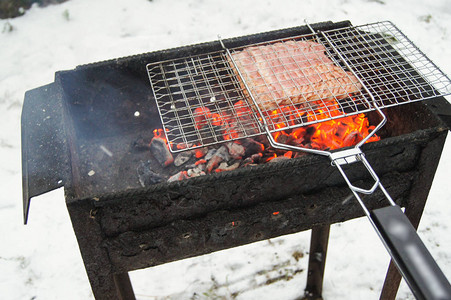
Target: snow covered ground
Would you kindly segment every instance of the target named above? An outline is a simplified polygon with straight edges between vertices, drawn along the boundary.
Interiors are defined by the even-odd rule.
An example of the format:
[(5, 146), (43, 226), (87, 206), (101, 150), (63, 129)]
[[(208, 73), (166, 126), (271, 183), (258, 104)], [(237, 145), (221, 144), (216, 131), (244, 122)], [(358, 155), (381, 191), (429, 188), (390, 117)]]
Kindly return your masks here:
[[(24, 91), (52, 82), (55, 71), (73, 68), (78, 65), (113, 58), (216, 39), (219, 33), (224, 38), (301, 25), (306, 18), (310, 22), (351, 20), (355, 25), (390, 19), (408, 36), (447, 74), (451, 74), (451, 3), (447, 0), (339, 0), (272, 1), (254, 0), (203, 1), (149, 0), (112, 1), (106, 0), (72, 0), (65, 3), (44, 8), (34, 7), (19, 18), (0, 21), (0, 191), (0, 299), (91, 299), (92, 294), (65, 206), (62, 188), (32, 200), (28, 226), (22, 225), (21, 171), (20, 156), (20, 117)], [(309, 240), (309, 231), (233, 249), (130, 273), (138, 299), (233, 299), (295, 299), (302, 295), (306, 279), (307, 255)], [(324, 287), (324, 298), (329, 299), (378, 299), (389, 258), (369, 224), (364, 218), (332, 226)], [(448, 140), (442, 158), (419, 230), (419, 234), (447, 276), (451, 279), (451, 187), (449, 183), (451, 163), (451, 144)], [(398, 295), (399, 299), (412, 299), (408, 289), (404, 283)]]

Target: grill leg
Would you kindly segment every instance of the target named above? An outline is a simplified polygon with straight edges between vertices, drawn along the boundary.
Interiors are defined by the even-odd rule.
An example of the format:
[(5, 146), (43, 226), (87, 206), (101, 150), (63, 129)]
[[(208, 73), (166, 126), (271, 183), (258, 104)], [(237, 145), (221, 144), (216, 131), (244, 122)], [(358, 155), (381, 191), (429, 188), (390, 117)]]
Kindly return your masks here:
[(401, 279), (401, 276), (392, 260), (391, 259), (389, 266), (380, 297), (381, 300), (389, 300), (393, 299), (394, 300), (396, 297), (397, 291), (398, 291)]
[(121, 274), (117, 274), (113, 275), (114, 280), (117, 292), (118, 295), (120, 300), (136, 300), (135, 296), (131, 283), (128, 273), (123, 273)]
[(94, 297), (98, 300), (134, 300), (135, 298), (130, 280), (127, 272), (116, 274), (112, 273), (112, 263), (109, 258), (107, 250), (105, 248), (105, 244), (102, 239), (103, 234), (96, 218), (96, 211), (90, 202), (72, 201), (67, 206), (71, 219), (73, 228), (78, 241), (80, 250)]
[(326, 225), (322, 226), (316, 226), (312, 228), (309, 261), (307, 283), (305, 290), (305, 295), (304, 299), (322, 299), (322, 290), (325, 266), (327, 251), (329, 237), (330, 225)]
[(116, 274), (112, 275), (110, 274), (103, 276), (99, 276), (99, 273), (93, 274), (88, 271), (88, 276), (90, 280), (91, 286), (92, 291), (95, 299), (102, 300), (136, 300), (135, 296), (130, 280), (128, 273)]

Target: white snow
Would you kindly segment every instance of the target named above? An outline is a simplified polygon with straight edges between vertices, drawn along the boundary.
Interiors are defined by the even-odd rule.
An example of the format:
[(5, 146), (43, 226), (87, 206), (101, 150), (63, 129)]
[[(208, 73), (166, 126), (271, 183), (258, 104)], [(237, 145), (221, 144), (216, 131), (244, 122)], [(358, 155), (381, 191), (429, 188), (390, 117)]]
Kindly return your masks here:
[[(149, 0), (111, 1), (106, 0), (71, 0), (65, 3), (42, 8), (34, 6), (22, 17), (0, 21), (0, 156), (0, 299), (92, 299), (90, 287), (65, 205), (63, 189), (32, 199), (28, 226), (22, 224), (21, 166), (20, 159), (20, 119), (22, 103), (25, 91), (53, 82), (54, 73), (59, 70), (72, 69), (81, 64), (216, 39), (218, 34), (225, 38), (302, 25), (305, 18), (310, 22), (351, 20), (355, 25), (386, 20), (392, 21), (447, 74), (451, 74), (451, 6), (449, 0), (339, 0), (272, 1), (254, 0), (203, 1)], [(302, 295), (306, 280), (307, 255), (296, 260), (292, 253), (307, 253), (309, 245), (309, 231), (295, 234), (131, 273), (132, 282), (139, 299), (233, 299), (296, 299)], [(389, 257), (367, 220), (359, 219), (332, 225), (323, 294), (325, 299), (378, 299), (388, 263)], [(451, 164), (451, 144), (447, 140), (419, 230), (419, 234), (447, 277), (451, 279), (451, 189), (449, 180)], [(413, 299), (408, 287), (403, 282), (398, 299)]]

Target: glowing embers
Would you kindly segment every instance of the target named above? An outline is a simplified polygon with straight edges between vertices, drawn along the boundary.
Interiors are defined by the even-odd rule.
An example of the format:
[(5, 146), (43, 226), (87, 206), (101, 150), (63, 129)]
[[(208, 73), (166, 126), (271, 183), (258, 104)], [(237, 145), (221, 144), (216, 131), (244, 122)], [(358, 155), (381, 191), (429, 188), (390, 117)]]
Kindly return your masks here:
[[(220, 139), (225, 140), (235, 140), (244, 137), (253, 135), (258, 133), (254, 118), (251, 117), (252, 112), (244, 102), (241, 100), (234, 103), (230, 109), (217, 109), (217, 112), (212, 112), (212, 110), (206, 106), (197, 107), (193, 111), (194, 128), (199, 132), (199, 136), (202, 136), (205, 132), (209, 134), (213, 132), (212, 136), (216, 136), (216, 133), (219, 132)], [(177, 145), (177, 149), (182, 149), (187, 146), (190, 147), (193, 145)]]
[[(163, 129), (156, 129), (151, 144), (151, 151), (155, 158), (163, 167), (176, 166), (174, 173), (169, 177), (167, 181), (176, 181), (208, 174), (234, 170), (238, 168), (253, 166), (264, 163), (290, 159), (306, 154), (302, 152), (285, 151), (271, 147), (267, 135), (262, 135), (251, 138), (243, 136), (241, 131), (237, 127), (240, 122), (248, 120), (252, 111), (241, 100), (234, 103), (233, 114), (227, 113), (215, 113), (206, 107), (197, 107), (193, 112), (196, 127), (199, 131), (212, 127), (221, 132), (224, 142), (219, 144), (199, 148), (200, 144), (186, 145), (181, 144), (175, 145), (177, 149), (195, 148), (178, 153), (172, 158), (164, 133)], [(353, 146), (369, 135), (374, 128), (363, 113), (339, 118), (342, 114), (339, 109), (338, 105), (328, 103), (329, 107), (320, 107), (314, 111), (299, 113), (299, 108), (284, 108), (285, 111), (276, 110), (268, 111), (268, 119), (278, 131), (271, 133), (277, 143), (321, 150), (332, 150), (340, 148)], [(303, 123), (309, 123), (310, 125), (288, 129), (287, 128), (298, 125), (301, 119)], [(374, 135), (367, 142), (378, 141), (379, 137)], [(152, 144), (156, 145), (157, 150), (152, 150)], [(329, 121), (320, 121), (327, 118)]]
[(151, 140), (150, 145), (150, 151), (155, 159), (163, 166), (167, 166), (173, 163), (174, 161), (173, 157), (168, 147), (166, 138), (165, 137), (163, 129), (156, 129), (152, 132), (154, 133), (154, 138)]
[[(342, 115), (337, 106), (339, 105), (334, 105), (334, 107), (320, 108), (313, 112), (308, 112), (302, 115), (289, 114), (274, 110), (269, 113), (269, 117), (276, 130), (296, 125), (299, 118), (303, 118), (308, 122), (319, 122), (311, 125), (291, 129), (278, 131), (272, 134), (276, 142), (307, 148), (322, 150), (332, 150), (340, 148), (353, 146), (368, 136), (375, 127), (369, 124), (368, 119), (364, 113), (343, 117), (339, 117)], [(374, 135), (367, 141), (370, 142), (381, 140), (378, 136)], [(320, 121), (326, 119), (335, 118), (339, 118), (326, 121)]]

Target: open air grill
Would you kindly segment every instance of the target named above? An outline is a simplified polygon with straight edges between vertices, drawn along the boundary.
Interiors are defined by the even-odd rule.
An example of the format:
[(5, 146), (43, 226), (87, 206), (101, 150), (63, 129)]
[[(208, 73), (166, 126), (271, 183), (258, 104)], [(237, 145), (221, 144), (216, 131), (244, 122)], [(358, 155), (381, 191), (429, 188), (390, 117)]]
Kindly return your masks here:
[[(418, 226), (451, 121), (451, 105), (440, 94), (449, 94), (449, 80), (389, 22), (356, 27), (345, 21), (320, 23), (230, 39), (176, 48), (82, 66), (73, 70), (57, 72), (54, 83), (26, 92), (22, 115), (22, 149), (24, 218), (26, 222), (31, 198), (64, 185), (66, 202), (94, 295), (99, 299), (134, 299), (127, 272), (312, 228), (311, 260), (308, 273), (306, 296), (320, 298), (324, 263), (314, 259), (315, 254), (326, 256), (328, 229), (331, 224), (363, 216), (361, 207), (349, 199), (350, 191), (337, 169), (321, 156), (303, 155), (275, 163), (268, 163), (179, 181), (142, 184), (138, 172), (143, 167), (165, 179), (181, 169), (173, 165), (161, 166), (149, 151), (149, 141), (153, 139), (153, 131), (163, 127), (174, 152), (240, 138), (263, 134), (270, 135), (283, 129), (303, 126), (311, 122), (301, 114), (312, 114), (318, 119), (365, 112), (378, 123), (380, 106), (389, 121), (380, 133), (381, 141), (363, 145), (367, 157), (396, 204), (403, 206), (414, 226)], [(275, 122), (261, 110), (240, 78), (230, 57), (252, 45), (272, 45), (291, 41), (312, 41), (324, 46), (332, 68), (339, 66), (348, 74), (359, 78), (362, 89), (348, 97), (337, 96), (339, 110), (321, 98), (294, 107), (298, 123)], [(363, 197), (369, 210), (373, 211), (385, 206), (384, 192), (378, 190)], [(400, 280), (395, 269), (390, 267), (383, 292), (393, 299)], [(348, 172), (352, 183), (364, 183), (372, 178), (367, 171), (357, 168)], [(280, 117), (290, 121), (290, 111), (279, 107)], [(228, 116), (234, 128), (218, 126)], [(320, 104), (330, 109), (317, 115), (315, 107)], [(195, 112), (205, 112), (209, 108), (211, 119)], [(433, 97), (430, 103), (412, 103)]]
[[(185, 58), (184, 63), (171, 61), (161, 64), (149, 64), (147, 68), (166, 136), (171, 148), (184, 150), (265, 133), (273, 148), (307, 152), (328, 156), (338, 169), (378, 235), (416, 297), (420, 298), (439, 299), (451, 297), (451, 286), (416, 233), (414, 228), (382, 184), (378, 176), (359, 148), (384, 125), (387, 120), (380, 108), (423, 100), (439, 95), (451, 93), (451, 81), (389, 22), (357, 27), (352, 26), (335, 30), (309, 34), (228, 49), (222, 41), (223, 53), (219, 52), (202, 57)], [(307, 125), (367, 112), (375, 110), (382, 116), (379, 124), (352, 149), (331, 152), (327, 149), (312, 149), (297, 145), (290, 145), (277, 141), (272, 134), (278, 131), (298, 128)], [(362, 163), (375, 183), (369, 186), (357, 185), (351, 181), (345, 168), (354, 163)], [(379, 189), (391, 205), (375, 210), (369, 210), (363, 196), (372, 194)], [(434, 288), (430, 288), (431, 276), (426, 275), (425, 268), (433, 275)], [(376, 99), (373, 94), (383, 90), (383, 98)], [(231, 101), (245, 95), (232, 105)], [(440, 89), (436, 93), (434, 83)], [(221, 59), (214, 61), (213, 56)]]
[[(152, 63), (146, 65), (166, 135), (174, 152), (188, 148), (201, 147), (227, 140), (233, 140), (265, 133), (264, 124), (268, 126), (270, 132), (285, 130), (351, 115), (411, 102), (427, 99), (451, 93), (451, 84), (448, 78), (389, 21), (360, 26), (354, 26), (252, 44), (229, 49), (223, 44), (224, 50), (205, 54)], [(255, 54), (254, 63), (267, 63), (264, 67), (276, 82), (270, 82), (262, 76), (258, 86), (249, 89), (243, 76), (236, 73), (237, 53), (245, 51), (254, 46), (263, 46), (270, 49), (267, 53)], [(354, 83), (335, 81), (335, 86), (327, 86), (320, 90), (309, 81), (300, 86), (297, 81), (299, 70), (304, 73), (313, 72), (313, 76), (324, 78), (330, 73), (331, 65), (335, 65), (355, 74), (362, 84), (363, 88), (351, 87)], [(298, 44), (292, 51), (287, 51), (287, 45), (296, 41), (313, 41), (325, 47), (317, 47), (307, 57)], [(296, 85), (298, 97), (303, 98), (302, 104), (293, 101), (286, 95), (283, 100), (283, 87), (288, 81)], [(206, 126), (198, 127), (196, 111), (211, 113), (203, 121)], [(263, 97), (266, 103), (273, 102), (280, 103), (268, 109), (263, 108), (254, 99)], [(334, 97), (335, 102), (320, 96), (333, 88), (340, 90)], [(327, 66), (326, 71), (313, 67), (311, 60), (321, 60), (322, 64)], [(218, 129), (217, 123), (226, 123), (232, 119), (233, 127)], [(262, 95), (259, 91), (264, 86), (269, 95)], [(351, 89), (358, 91), (347, 96), (345, 92)], [(320, 55), (325, 51), (330, 61), (326, 60)], [(277, 118), (273, 117), (272, 110), (277, 110)], [(284, 46), (275, 48), (278, 43)], [(250, 62), (239, 62), (245, 64)]]

